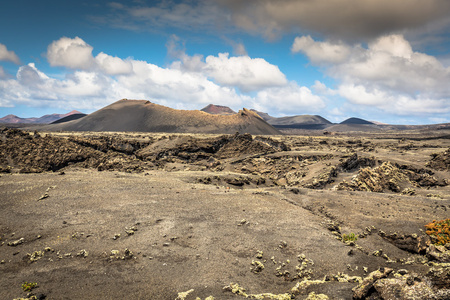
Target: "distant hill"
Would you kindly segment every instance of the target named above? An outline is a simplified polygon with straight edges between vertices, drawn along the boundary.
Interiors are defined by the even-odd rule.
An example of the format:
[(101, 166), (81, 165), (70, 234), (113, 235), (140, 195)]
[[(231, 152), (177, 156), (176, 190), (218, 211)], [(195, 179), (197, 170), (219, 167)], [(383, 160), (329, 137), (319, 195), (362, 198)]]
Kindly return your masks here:
[(374, 123), (363, 119), (352, 117), (353, 118), (349, 118), (341, 122), (340, 124), (349, 124), (366, 125), (375, 125)]
[(247, 133), (259, 135), (265, 135), (282, 134), (277, 130), (266, 122), (255, 113), (244, 108), (237, 113), (232, 115), (215, 115), (196, 110), (178, 110), (152, 103), (145, 100), (131, 100), (123, 99), (103, 108), (80, 119), (63, 123), (47, 125), (41, 129), (46, 130), (87, 131), (124, 131), (147, 132), (188, 133), (211, 133), (222, 134)]
[(79, 119), (87, 115), (88, 114), (80, 113), (75, 113), (77, 114), (72, 114), (57, 120), (49, 124), (55, 124), (64, 123), (70, 121)]
[(277, 118), (273, 117), (266, 113), (258, 111), (254, 109), (252, 109), (250, 110), (256, 113), (262, 118), (266, 121), (268, 121), (272, 119), (276, 119)]
[(320, 116), (316, 115), (300, 115), (284, 117), (273, 117), (266, 113), (261, 112), (254, 110), (252, 110), (274, 127), (280, 129), (313, 129), (311, 130), (318, 129), (324, 129), (331, 125), (332, 123), (324, 118)]
[(2, 118), (0, 118), (0, 123), (10, 123), (19, 124), (17, 123), (26, 124), (49, 124), (55, 121), (65, 117), (68, 116), (75, 114), (82, 114), (81, 112), (74, 110), (70, 112), (65, 114), (53, 114), (45, 115), (41, 117), (37, 117), (23, 118), (11, 114), (6, 116)]
[(230, 108), (226, 106), (214, 105), (215, 104), (210, 104), (207, 106), (200, 110), (202, 111), (210, 114), (221, 115), (234, 114), (237, 113)]
[(280, 125), (285, 126), (301, 124), (304, 125), (309, 125), (324, 124), (328, 125), (333, 123), (320, 116), (316, 115), (299, 115), (297, 116), (292, 116), (276, 118), (270, 120), (269, 123), (273, 125)]

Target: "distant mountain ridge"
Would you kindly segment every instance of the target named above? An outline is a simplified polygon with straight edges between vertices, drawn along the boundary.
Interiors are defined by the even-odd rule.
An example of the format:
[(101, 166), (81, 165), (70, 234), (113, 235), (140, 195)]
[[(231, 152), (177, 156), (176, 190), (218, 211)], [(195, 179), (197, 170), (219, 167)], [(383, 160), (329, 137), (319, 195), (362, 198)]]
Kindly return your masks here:
[(40, 128), (44, 130), (93, 131), (131, 131), (181, 133), (233, 133), (237, 132), (266, 135), (279, 134), (304, 134), (306, 130), (323, 130), (327, 132), (371, 131), (392, 130), (434, 129), (438, 130), (450, 128), (450, 123), (423, 125), (391, 125), (374, 121), (370, 121), (355, 117), (351, 117), (339, 123), (333, 123), (319, 115), (298, 115), (283, 117), (274, 117), (266, 113), (251, 109), (242, 109), (237, 113), (227, 106), (210, 104), (200, 110), (178, 110), (152, 103), (146, 100), (132, 100), (122, 99), (97, 111), (91, 115), (87, 115), (75, 110), (65, 114), (49, 114), (41, 117), (23, 118), (10, 114), (0, 119), (1, 123), (20, 128), (21, 124), (31, 129), (36, 124), (35, 128)]
[(301, 115), (282, 117), (276, 118), (278, 117), (273, 117), (266, 113), (255, 110), (252, 110), (274, 127), (280, 129), (302, 129), (317, 130), (324, 129), (333, 124), (326, 119), (318, 115)]
[(206, 133), (221, 134), (248, 133), (256, 135), (277, 135), (282, 133), (276, 129), (265, 121), (255, 113), (245, 108), (234, 114), (224, 115), (217, 114), (215, 115), (196, 110), (179, 110), (156, 104), (146, 100), (134, 100), (122, 99), (77, 120), (56, 124), (45, 125), (41, 128), (45, 130), (82, 131), (110, 131), (133, 132), (156, 132), (179, 133)]
[(341, 122), (340, 124), (350, 124), (367, 125), (375, 125), (375, 123), (362, 119), (353, 117), (351, 118), (349, 118)]
[(18, 124), (16, 123), (31, 124), (49, 124), (55, 121), (68, 116), (76, 114), (82, 114), (82, 113), (76, 110), (72, 110), (71, 112), (64, 114), (50, 114), (39, 117), (22, 118), (11, 114), (4, 117), (0, 118), (0, 123), (11, 123)]
[(230, 107), (218, 105), (210, 104), (207, 106), (200, 110), (202, 111), (211, 114), (225, 115), (230, 114), (234, 114), (237, 112), (233, 111)]
[(66, 122), (79, 119), (85, 116), (87, 116), (87, 114), (81, 113), (76, 113), (64, 117), (55, 121), (54, 121), (49, 124), (57, 124)]

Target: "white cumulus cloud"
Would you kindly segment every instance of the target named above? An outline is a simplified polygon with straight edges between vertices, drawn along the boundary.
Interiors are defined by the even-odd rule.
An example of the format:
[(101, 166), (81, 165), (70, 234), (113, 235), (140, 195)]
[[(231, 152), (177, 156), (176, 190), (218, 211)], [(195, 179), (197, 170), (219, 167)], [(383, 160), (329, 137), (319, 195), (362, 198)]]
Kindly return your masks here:
[(63, 37), (48, 46), (47, 53), (47, 58), (51, 66), (61, 66), (76, 70), (98, 71), (108, 75), (128, 74), (132, 72), (132, 65), (129, 59), (124, 60), (120, 58), (111, 56), (102, 52), (101, 52), (95, 57), (92, 55), (93, 47), (80, 38), (78, 37), (73, 38)]
[(127, 74), (131, 73), (133, 71), (132, 66), (132, 64), (130, 60), (123, 60), (120, 58), (111, 56), (102, 52), (100, 52), (95, 58), (95, 60), (97, 64), (105, 73), (110, 75)]
[[(314, 41), (309, 37), (298, 37), (294, 42), (292, 48), (303, 52), (315, 64), (325, 67), (325, 72), (338, 81), (337, 93), (354, 104), (377, 107), (389, 113), (402, 114), (423, 114), (442, 113), (450, 111), (450, 68), (444, 67), (440, 61), (434, 57), (423, 53), (414, 51), (410, 43), (401, 35), (392, 34), (372, 40), (366, 48), (360, 45), (351, 46), (340, 43)], [(337, 49), (345, 48), (347, 59), (343, 60), (326, 57), (324, 49)]]
[(87, 70), (93, 68), (95, 62), (92, 53), (93, 47), (87, 44), (85, 41), (78, 37), (73, 38), (63, 37), (56, 41), (55, 41), (48, 46), (47, 53), (47, 59), (51, 66), (60, 66), (67, 67), (72, 69), (76, 69)]
[(15, 53), (14, 51), (9, 51), (5, 45), (0, 43), (0, 61), (9, 61), (14, 63), (19, 64), (21, 63), (19, 58)]
[(269, 63), (261, 58), (251, 58), (247, 56), (229, 57), (229, 53), (221, 53), (217, 56), (210, 56), (206, 57), (206, 64), (204, 67), (204, 71), (217, 82), (222, 85), (239, 87), (242, 91), (246, 92), (258, 90), (266, 87), (281, 86), (286, 85), (287, 81), (285, 75), (280, 71), (278, 67)]
[(349, 56), (351, 52), (351, 48), (341, 42), (336, 44), (332, 44), (327, 42), (319, 42), (315, 41), (309, 36), (296, 37), (293, 44), (291, 48), (292, 52), (303, 52), (309, 57), (312, 62), (317, 63), (339, 63), (345, 61)]
[(325, 103), (322, 98), (316, 95), (307, 87), (301, 86), (294, 82), (289, 82), (289, 84), (283, 87), (274, 87), (265, 89), (257, 93), (254, 105), (258, 110), (271, 111), (283, 114), (293, 114), (293, 112), (297, 112), (299, 114), (305, 114), (319, 111), (325, 107)]

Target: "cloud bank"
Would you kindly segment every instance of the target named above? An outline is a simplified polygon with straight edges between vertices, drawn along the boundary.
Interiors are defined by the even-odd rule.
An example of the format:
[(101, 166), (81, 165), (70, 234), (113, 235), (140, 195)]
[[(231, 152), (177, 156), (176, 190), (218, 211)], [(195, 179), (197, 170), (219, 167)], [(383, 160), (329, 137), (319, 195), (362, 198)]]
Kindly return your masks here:
[(324, 68), (326, 73), (338, 81), (338, 87), (334, 92), (354, 104), (375, 107), (389, 113), (394, 113), (399, 115), (445, 113), (450, 112), (450, 68), (443, 66), (435, 57), (422, 53), (413, 51), (409, 42), (401, 35), (386, 35), (371, 41), (366, 48), (360, 45), (348, 45), (341, 42), (315, 41), (309, 36), (296, 37), (291, 49), (295, 53), (300, 52), (305, 54), (311, 62)]
[(218, 0), (218, 3), (227, 7), (232, 11), (232, 18), (237, 26), (248, 31), (260, 33), (269, 38), (276, 38), (279, 34), (296, 29), (318, 33), (328, 37), (333, 37), (348, 40), (354, 40), (361, 39), (366, 40), (394, 32), (398, 32), (406, 29), (417, 28), (431, 23), (435, 23), (447, 18), (450, 13), (450, 3), (446, 0), (366, 0), (362, 1), (346, 0), (321, 1), (307, 0), (262, 0), (258, 1), (236, 0)]
[(277, 113), (290, 112), (293, 107), (313, 112), (324, 107), (324, 101), (318, 96), (314, 95), (309, 88), (300, 86), (294, 82), (288, 82), (284, 74), (275, 66), (260, 58), (252, 58), (246, 55), (240, 56), (231, 56), (227, 53), (220, 53), (216, 56), (203, 57), (199, 55), (193, 56), (186, 55), (183, 48), (176, 44), (179, 40), (173, 36), (168, 43), (168, 52), (176, 56), (176, 60), (167, 67), (161, 67), (150, 63), (129, 58), (124, 59), (101, 52), (94, 57), (92, 53), (94, 48), (78, 37), (73, 38), (63, 37), (48, 46), (46, 56), (51, 66), (65, 68), (64, 78), (53, 78), (43, 73), (32, 63), (20, 67), (15, 78), (6, 78), (0, 81), (0, 99), (5, 99), (0, 104), (4, 106), (16, 104), (23, 104), (33, 106), (42, 106), (47, 105), (67, 108), (86, 109), (97, 109), (122, 98), (139, 99), (147, 99), (163, 105), (183, 109), (197, 109), (210, 103), (225, 105), (238, 109), (244, 106), (251, 107), (271, 108)]

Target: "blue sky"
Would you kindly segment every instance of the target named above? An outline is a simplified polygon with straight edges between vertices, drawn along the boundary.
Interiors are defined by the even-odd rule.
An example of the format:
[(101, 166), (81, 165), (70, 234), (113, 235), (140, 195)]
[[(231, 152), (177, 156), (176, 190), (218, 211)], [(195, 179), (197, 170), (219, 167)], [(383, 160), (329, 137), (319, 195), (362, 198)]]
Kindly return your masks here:
[(243, 107), (256, 109), (275, 116), (318, 114), (336, 123), (351, 116), (392, 124), (428, 124), (450, 122), (450, 2), (446, 0), (255, 0), (151, 1), (15, 0), (0, 3), (0, 117), (10, 114), (26, 117), (77, 110), (90, 113), (122, 98), (147, 100), (178, 109), (200, 109), (211, 103), (228, 106), (237, 111)]

